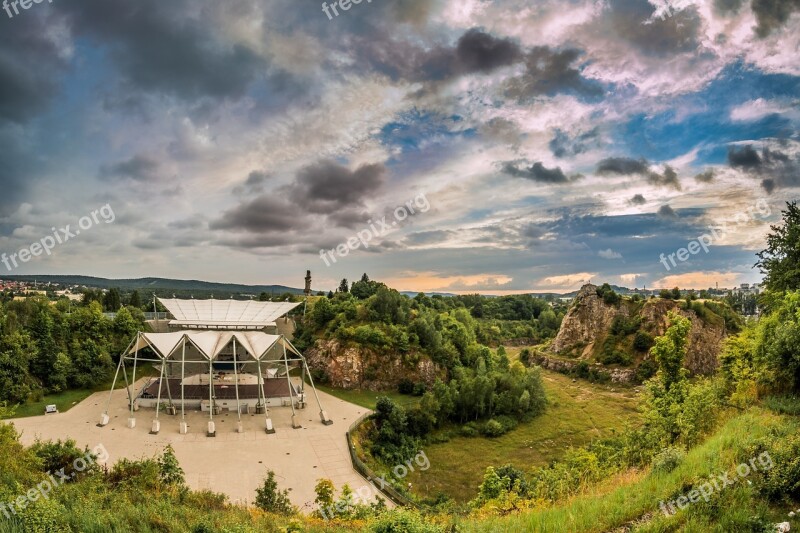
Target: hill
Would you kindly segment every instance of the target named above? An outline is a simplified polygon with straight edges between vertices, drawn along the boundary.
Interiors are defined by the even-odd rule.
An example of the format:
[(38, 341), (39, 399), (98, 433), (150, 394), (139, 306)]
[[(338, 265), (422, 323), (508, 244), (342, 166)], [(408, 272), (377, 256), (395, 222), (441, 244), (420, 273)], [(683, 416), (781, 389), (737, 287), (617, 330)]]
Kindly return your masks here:
[(15, 281), (51, 283), (72, 286), (76, 285), (104, 289), (117, 288), (127, 291), (137, 290), (148, 293), (154, 292), (159, 295), (171, 295), (171, 292), (180, 293), (192, 293), (198, 297), (213, 295), (217, 297), (224, 297), (251, 294), (259, 295), (262, 291), (271, 294), (281, 294), (285, 293), (302, 294), (304, 289), (295, 288), (279, 285), (251, 285), (211, 282), (196, 280), (183, 280), (164, 278), (150, 277), (130, 279), (111, 279), (96, 277), (76, 275), (12, 275), (2, 279)]

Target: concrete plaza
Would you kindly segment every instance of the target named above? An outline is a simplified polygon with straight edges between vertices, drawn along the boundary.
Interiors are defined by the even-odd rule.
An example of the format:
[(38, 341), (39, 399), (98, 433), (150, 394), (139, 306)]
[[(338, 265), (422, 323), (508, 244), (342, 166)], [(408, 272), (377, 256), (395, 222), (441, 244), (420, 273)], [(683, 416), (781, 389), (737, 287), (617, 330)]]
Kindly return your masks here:
[[(319, 391), (320, 401), (334, 423), (328, 427), (321, 423), (316, 402), (309, 391), (309, 403), (306, 408), (297, 410), (300, 429), (291, 428), (291, 407), (271, 407), (270, 412), (276, 434), (266, 434), (264, 430), (265, 415), (242, 415), (243, 433), (236, 433), (237, 417), (235, 412), (215, 415), (216, 437), (206, 436), (208, 413), (187, 410), (188, 434), (179, 433), (180, 410), (176, 416), (160, 413), (161, 426), (159, 435), (149, 434), (156, 410), (143, 408), (135, 412), (136, 428), (127, 428), (129, 414), (126, 394), (124, 388), (115, 391), (109, 410), (110, 422), (105, 428), (97, 426), (108, 399), (108, 393), (96, 393), (64, 413), (11, 420), (28, 446), (38, 438), (45, 440), (74, 439), (79, 446), (92, 448), (101, 444), (108, 450), (110, 465), (122, 458), (135, 459), (159, 455), (167, 445), (171, 444), (185, 473), (188, 485), (194, 489), (205, 489), (226, 494), (233, 503), (250, 504), (254, 501), (256, 488), (262, 484), (268, 470), (274, 470), (280, 489), (288, 489), (291, 500), (305, 513), (314, 510), (314, 487), (320, 478), (330, 479), (338, 489), (347, 482), (354, 491), (370, 484), (352, 468), (345, 435), (351, 423), (368, 410)], [(143, 380), (137, 383), (137, 391), (145, 384)]]

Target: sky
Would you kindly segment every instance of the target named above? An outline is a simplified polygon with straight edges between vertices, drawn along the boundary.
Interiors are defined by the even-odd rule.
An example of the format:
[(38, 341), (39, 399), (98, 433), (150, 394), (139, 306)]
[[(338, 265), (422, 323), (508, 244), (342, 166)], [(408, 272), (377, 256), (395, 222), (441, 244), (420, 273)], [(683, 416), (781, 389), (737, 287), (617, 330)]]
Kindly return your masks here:
[(490, 0), (379, 0), (325, 4), (315, 0), (56, 0), (0, 9), (0, 245), (2, 274), (78, 274), (117, 278), (149, 276), (302, 287), (306, 270), (312, 270), (314, 290), (334, 289), (341, 278), (358, 279), (363, 272), (400, 290), (500, 294), (540, 291), (569, 292), (590, 281), (628, 286), (702, 288), (759, 282), (755, 254), (788, 201), (796, 200), (800, 186), (800, 4), (795, 0), (658, 0), (552, 1)]

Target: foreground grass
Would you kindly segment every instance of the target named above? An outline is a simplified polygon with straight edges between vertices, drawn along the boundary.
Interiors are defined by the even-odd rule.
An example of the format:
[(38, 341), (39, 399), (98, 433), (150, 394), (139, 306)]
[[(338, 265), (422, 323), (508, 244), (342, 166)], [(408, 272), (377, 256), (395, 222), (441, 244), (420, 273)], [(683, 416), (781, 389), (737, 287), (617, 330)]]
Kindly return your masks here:
[(447, 443), (425, 445), (424, 450), (431, 463), (429, 470), (412, 472), (404, 481), (412, 483), (413, 492), (423, 498), (432, 498), (442, 493), (461, 503), (474, 498), (487, 466), (499, 466), (509, 463), (526, 471), (532, 466), (542, 466), (560, 458), (569, 447), (582, 446), (598, 438), (611, 435), (617, 429), (638, 421), (637, 400), (634, 390), (594, 384), (581, 380), (574, 381), (567, 376), (544, 370), (542, 376), (549, 402), (546, 412), (532, 421), (524, 423), (505, 435), (492, 439), (480, 437), (471, 438), (458, 436), (459, 426), (444, 429), (437, 434), (454, 433)]
[[(734, 471), (741, 460), (741, 453), (755, 440), (769, 435), (773, 429), (780, 428), (787, 432), (800, 431), (800, 421), (765, 411), (754, 407), (747, 413), (730, 420), (712, 437), (702, 445), (691, 450), (679, 467), (670, 473), (627, 472), (563, 503), (512, 516), (479, 520), (464, 520), (458, 525), (461, 532), (527, 531), (547, 533), (554, 532), (606, 532), (626, 525), (637, 531), (746, 531), (737, 525), (756, 512), (752, 490), (743, 484), (725, 489), (711, 497), (723, 499), (716, 520), (709, 521), (693, 513), (701, 504), (668, 518), (659, 509), (659, 502), (671, 500), (693, 487), (700, 478)], [(769, 508), (770, 518), (775, 521), (787, 520), (785, 510)], [(743, 507), (734, 505), (738, 501)]]

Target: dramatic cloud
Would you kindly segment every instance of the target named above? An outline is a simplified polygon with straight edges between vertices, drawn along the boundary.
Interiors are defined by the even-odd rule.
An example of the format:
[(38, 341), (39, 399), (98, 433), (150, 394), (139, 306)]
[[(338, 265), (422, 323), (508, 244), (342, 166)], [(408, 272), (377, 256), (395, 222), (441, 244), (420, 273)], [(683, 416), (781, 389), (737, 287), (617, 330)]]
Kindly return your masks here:
[(735, 168), (751, 169), (760, 167), (762, 162), (760, 157), (756, 150), (750, 144), (739, 148), (735, 146), (730, 147), (728, 151), (728, 160), (730, 165)]
[(710, 183), (714, 180), (715, 176), (715, 172), (713, 169), (709, 169), (696, 175), (695, 175), (694, 179), (700, 183)]
[(628, 202), (632, 205), (642, 205), (646, 203), (646, 201), (645, 197), (641, 194), (635, 194)]
[(605, 259), (621, 259), (623, 256), (619, 253), (609, 248), (609, 249), (599, 251), (598, 256)]
[(664, 205), (659, 208), (657, 213), (659, 217), (671, 219), (677, 218), (677, 214), (671, 206), (667, 205)]
[(523, 163), (518, 161), (516, 162), (507, 162), (503, 164), (502, 171), (510, 176), (527, 179), (541, 183), (556, 184), (560, 184), (567, 183), (577, 178), (577, 176), (567, 177), (560, 167), (550, 168), (545, 167), (541, 162), (535, 162), (530, 167), (524, 168), (517, 166)]
[(575, 65), (583, 53), (577, 49), (557, 50), (540, 46), (532, 48), (525, 56), (526, 73), (522, 76), (509, 81), (506, 88), (506, 95), (522, 102), (527, 102), (535, 97), (544, 95), (551, 96), (561, 93), (571, 93), (588, 97), (600, 97), (603, 93), (603, 89), (598, 83), (584, 78), (579, 69)]
[(363, 200), (372, 196), (383, 186), (386, 180), (386, 168), (381, 164), (365, 164), (352, 171), (347, 167), (330, 160), (323, 160), (302, 169), (298, 172), (295, 182), (289, 187), (288, 191), (291, 199), (299, 205), (315, 213), (329, 214), (341, 209), (345, 209), (363, 205)]
[(209, 226), (211, 230), (226, 230), (243, 231), (253, 233), (278, 233), (308, 227), (308, 224), (295, 207), (269, 194), (265, 194), (234, 208), (224, 212), (220, 218), (211, 222)]
[(597, 166), (597, 174), (612, 174), (621, 175), (642, 174), (648, 172), (649, 168), (648, 162), (642, 158), (638, 160), (624, 157), (612, 157), (601, 160)]
[(756, 31), (759, 37), (766, 37), (773, 31), (786, 23), (793, 13), (800, 10), (800, 1), (796, 0), (752, 0), (752, 9), (758, 20)]
[(761, 184), (767, 193), (772, 193), (774, 189), (800, 187), (800, 145), (786, 141), (780, 141), (777, 148), (763, 147), (760, 153), (751, 145), (747, 145), (740, 148), (731, 147), (728, 152), (728, 160), (731, 167), (739, 169), (754, 177), (762, 180)]
[(651, 172), (647, 172), (647, 182), (653, 185), (664, 187), (671, 187), (677, 190), (681, 190), (681, 186), (677, 174), (673, 168), (666, 164), (663, 173)]
[(86, 0), (79, 3), (69, 2), (58, 4), (58, 8), (66, 12), (74, 32), (103, 43), (110, 54), (112, 62), (122, 73), (127, 82), (139, 88), (191, 100), (203, 97), (236, 98), (242, 96), (251, 84), (265, 69), (266, 63), (254, 50), (242, 43), (228, 41), (215, 31), (213, 20), (187, 15), (195, 10), (188, 0), (177, 0), (168, 4), (155, 0), (141, 0), (133, 7), (106, 0)]

